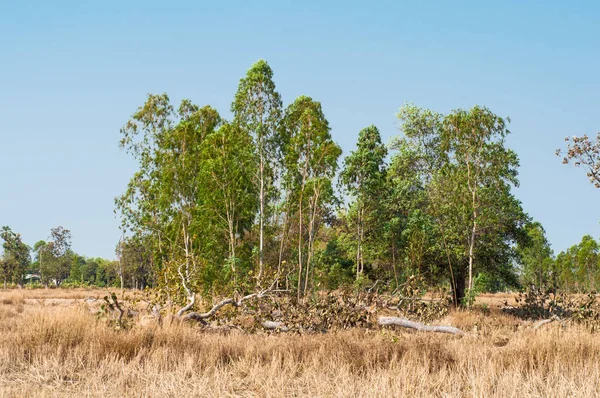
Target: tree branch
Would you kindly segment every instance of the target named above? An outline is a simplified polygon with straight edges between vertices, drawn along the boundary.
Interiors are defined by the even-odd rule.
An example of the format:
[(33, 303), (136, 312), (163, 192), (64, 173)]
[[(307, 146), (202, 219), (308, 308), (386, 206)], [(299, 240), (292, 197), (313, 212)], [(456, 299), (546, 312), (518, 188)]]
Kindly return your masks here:
[(267, 295), (273, 291), (269, 290), (266, 290), (259, 293), (255, 293), (247, 295), (243, 297), (237, 301), (232, 298), (228, 298), (224, 299), (216, 304), (207, 312), (203, 313), (193, 312), (183, 315), (191, 306), (189, 305), (183, 308), (178, 312), (178, 316), (183, 320), (190, 320), (201, 321), (205, 319), (209, 318), (215, 315), (218, 310), (227, 305), (232, 305), (235, 307), (240, 307), (245, 301), (256, 298), (261, 298)]

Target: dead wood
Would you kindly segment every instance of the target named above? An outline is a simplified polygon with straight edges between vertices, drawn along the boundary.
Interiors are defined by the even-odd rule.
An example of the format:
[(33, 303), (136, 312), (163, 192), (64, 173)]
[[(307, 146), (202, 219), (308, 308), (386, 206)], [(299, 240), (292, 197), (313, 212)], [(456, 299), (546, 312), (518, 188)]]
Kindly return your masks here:
[(555, 321), (557, 321), (561, 322), (561, 320), (558, 316), (554, 315), (551, 318), (543, 320), (537, 322), (533, 325), (533, 329), (536, 330), (546, 325)]
[(199, 321), (204, 320), (213, 316), (217, 313), (217, 311), (223, 307), (228, 305), (232, 305), (235, 307), (240, 307), (246, 301), (257, 298), (261, 298), (269, 295), (273, 291), (267, 290), (262, 292), (250, 294), (243, 297), (236, 301), (236, 300), (232, 298), (228, 298), (224, 299), (216, 304), (208, 311), (204, 313), (194, 312), (188, 313), (184, 315), (184, 312), (191, 308), (191, 304), (193, 305), (194, 301), (190, 300), (190, 304), (183, 308), (178, 312), (178, 316), (183, 320), (190, 320)]
[[(119, 315), (118, 314), (117, 324), (120, 329), (123, 325), (122, 320), (125, 310), (123, 309), (118, 301), (116, 294), (113, 291), (109, 296), (105, 296), (104, 299), (106, 301), (108, 308), (118, 311)], [(111, 302), (112, 299), (112, 304)]]
[(289, 330), (289, 329), (283, 322), (277, 321), (264, 321), (262, 324), (263, 328), (269, 330), (278, 330), (284, 332), (290, 331)]
[(417, 322), (411, 321), (407, 319), (398, 317), (382, 317), (384, 316), (378, 318), (378, 324), (382, 326), (398, 326), (406, 328), (414, 329), (419, 331), (445, 333), (457, 335), (466, 335), (463, 331), (455, 327), (451, 326), (435, 326), (427, 325)]

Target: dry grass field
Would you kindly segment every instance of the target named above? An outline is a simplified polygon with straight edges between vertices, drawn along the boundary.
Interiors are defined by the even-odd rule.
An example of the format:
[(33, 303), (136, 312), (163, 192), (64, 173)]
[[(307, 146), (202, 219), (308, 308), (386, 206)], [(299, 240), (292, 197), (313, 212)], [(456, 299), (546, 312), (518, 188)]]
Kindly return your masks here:
[[(463, 338), (450, 335), (379, 329), (342, 331), (323, 334), (246, 334), (240, 331), (209, 333), (197, 327), (174, 322), (161, 325), (135, 326), (125, 331), (116, 331), (97, 319), (86, 306), (85, 297), (99, 297), (106, 293), (101, 290), (16, 290), (0, 292), (0, 397), (98, 397), (218, 397), (273, 397), (277, 396), (316, 397), (377, 397), (381, 396), (434, 397), (600, 397), (600, 338), (582, 327), (551, 324), (534, 331), (530, 323), (501, 314), (493, 309), (488, 316), (478, 312), (453, 312), (439, 322), (459, 327), (470, 333)], [(503, 300), (507, 298), (486, 296), (484, 301)]]

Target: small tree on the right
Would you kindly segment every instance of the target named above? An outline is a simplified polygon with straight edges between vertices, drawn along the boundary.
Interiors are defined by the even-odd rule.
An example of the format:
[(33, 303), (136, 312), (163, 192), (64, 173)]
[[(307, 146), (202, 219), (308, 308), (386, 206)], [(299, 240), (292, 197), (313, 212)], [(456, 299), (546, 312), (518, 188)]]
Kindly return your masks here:
[(600, 132), (597, 133), (595, 141), (590, 138), (586, 135), (579, 137), (578, 136), (566, 137), (567, 147), (566, 153), (563, 153), (561, 149), (556, 150), (556, 156), (563, 156), (563, 164), (573, 164), (577, 167), (582, 167), (586, 169), (586, 173), (590, 181), (596, 188), (600, 188)]

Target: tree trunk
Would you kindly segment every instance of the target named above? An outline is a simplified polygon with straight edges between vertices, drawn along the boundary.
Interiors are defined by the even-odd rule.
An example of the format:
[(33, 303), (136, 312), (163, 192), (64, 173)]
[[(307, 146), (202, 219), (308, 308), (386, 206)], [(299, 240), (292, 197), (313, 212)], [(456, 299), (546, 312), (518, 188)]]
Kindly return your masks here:
[(453, 295), (454, 303), (455, 307), (459, 307), (462, 303), (463, 300), (465, 296), (466, 286), (466, 279), (465, 275), (459, 274), (461, 275), (456, 275), (455, 282), (455, 290)]
[(298, 297), (298, 301), (302, 295), (301, 291), (302, 285), (302, 223), (303, 225), (302, 218), (302, 192), (300, 196), (299, 213), (299, 223), (298, 230), (299, 228), (298, 237), (298, 263), (299, 267), (298, 274), (298, 285), (297, 287), (298, 291), (297, 293)]
[(263, 148), (261, 148), (260, 161), (260, 207), (259, 222), (260, 226), (259, 237), (259, 266), (258, 281), (260, 282), (264, 270), (263, 266), (264, 255), (263, 251), (264, 247), (264, 203), (265, 199), (264, 194), (264, 157)]
[[(286, 205), (282, 228), (281, 238), (280, 245), (278, 261), (277, 278), (276, 286), (279, 288), (279, 280), (281, 276), (283, 256), (287, 227), (287, 221), (289, 210)], [(286, 201), (287, 203), (287, 198)]]
[(360, 267), (361, 263), (361, 214), (360, 207), (357, 211), (357, 245), (356, 266), (356, 280), (358, 280), (361, 271)]
[(473, 289), (473, 280), (472, 275), (474, 255), (474, 250), (475, 240), (477, 229), (477, 223), (475, 220), (478, 213), (474, 212), (474, 219), (469, 249), (469, 255), (468, 278), (468, 289), (469, 291)]

